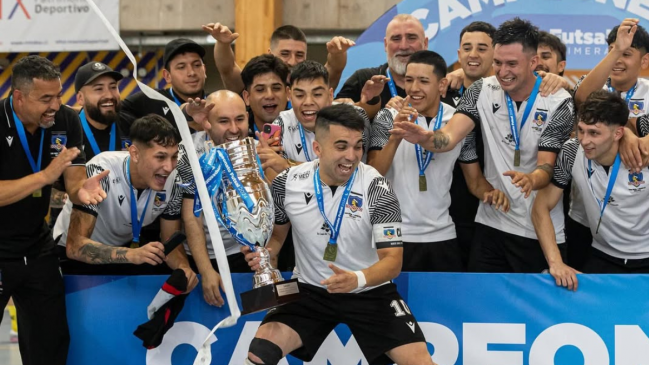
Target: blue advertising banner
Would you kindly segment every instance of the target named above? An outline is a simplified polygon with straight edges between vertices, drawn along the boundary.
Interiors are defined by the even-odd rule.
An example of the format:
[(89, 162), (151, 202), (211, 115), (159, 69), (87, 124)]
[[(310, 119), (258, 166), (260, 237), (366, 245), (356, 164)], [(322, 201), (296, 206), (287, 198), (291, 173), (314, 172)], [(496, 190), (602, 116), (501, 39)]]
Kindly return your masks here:
[[(649, 275), (581, 275), (577, 293), (556, 287), (551, 275), (490, 274), (403, 273), (396, 281), (402, 295), (415, 315), (426, 337), (433, 360), (440, 365), (643, 365), (649, 363), (649, 310)], [(147, 321), (146, 308), (164, 282), (165, 277), (103, 277), (67, 276), (66, 280), (68, 316), (72, 338), (68, 365), (85, 364), (103, 365), (124, 364), (168, 365), (192, 364), (200, 346), (213, 325), (229, 314), (228, 309), (211, 307), (204, 302), (199, 286), (190, 294), (182, 311), (159, 348), (147, 351), (132, 333), (138, 325)], [(240, 365), (247, 354), (247, 349), (264, 314), (255, 314), (241, 317), (236, 326), (218, 330), (211, 345), (213, 365)], [(328, 337), (311, 364), (324, 365), (368, 365), (347, 326), (339, 326)], [(233, 281), (237, 293), (251, 289), (252, 274), (234, 274)], [(303, 364), (294, 358), (281, 360), (282, 365)]]
[(607, 52), (606, 36), (615, 25), (619, 25), (624, 18), (640, 18), (640, 25), (649, 26), (649, 0), (404, 0), (390, 9), (362, 33), (348, 53), (348, 62), (341, 80), (345, 80), (358, 68), (375, 67), (387, 61), (384, 46), (385, 29), (390, 20), (396, 15), (402, 13), (411, 14), (422, 21), (426, 35), (429, 40), (429, 49), (441, 54), (449, 65), (456, 62), (461, 30), (470, 23), (476, 21), (485, 21), (497, 27), (503, 22), (516, 16), (529, 20), (540, 28), (559, 37), (567, 45), (567, 70), (591, 70)]

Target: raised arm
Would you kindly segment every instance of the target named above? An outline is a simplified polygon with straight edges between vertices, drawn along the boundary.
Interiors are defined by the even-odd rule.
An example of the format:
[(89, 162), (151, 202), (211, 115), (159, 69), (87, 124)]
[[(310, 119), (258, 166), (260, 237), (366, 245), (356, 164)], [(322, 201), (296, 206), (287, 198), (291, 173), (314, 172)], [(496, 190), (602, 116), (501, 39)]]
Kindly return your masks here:
[(228, 27), (219, 23), (210, 23), (202, 26), (203, 30), (211, 35), (216, 41), (214, 49), (214, 54), (215, 64), (219, 72), (225, 88), (236, 93), (241, 93), (244, 88), (243, 82), (241, 78), (241, 68), (236, 64), (235, 57), (231, 44), (239, 37), (239, 33), (232, 33)]

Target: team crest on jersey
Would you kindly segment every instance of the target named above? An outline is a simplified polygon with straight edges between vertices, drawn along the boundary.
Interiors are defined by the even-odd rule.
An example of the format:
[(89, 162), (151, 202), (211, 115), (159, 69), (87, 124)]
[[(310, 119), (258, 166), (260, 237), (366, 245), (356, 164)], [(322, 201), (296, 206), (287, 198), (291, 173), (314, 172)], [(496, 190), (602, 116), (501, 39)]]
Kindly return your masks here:
[(122, 138), (121, 141), (121, 150), (124, 151), (128, 150), (129, 146), (130, 148), (131, 143), (130, 139), (124, 138)]
[(534, 115), (533, 123), (532, 128), (538, 131), (540, 131), (547, 119), (547, 111), (541, 110), (537, 110)]
[(644, 101), (640, 100), (631, 100), (628, 105), (629, 109), (630, 110), (632, 114), (637, 116), (643, 113), (644, 105)]
[(164, 204), (166, 197), (166, 192), (156, 192), (156, 194), (154, 198), (154, 206), (159, 207), (160, 207)]
[(633, 186), (636, 188), (640, 187), (642, 185), (646, 183), (643, 179), (643, 173), (641, 172), (633, 172), (629, 171), (628, 177), (629, 183), (628, 181), (628, 185)]
[(67, 141), (67, 137), (65, 133), (63, 132), (53, 132), (51, 136), (51, 150), (56, 153), (61, 152), (63, 148), (66, 145)]
[(389, 240), (393, 240), (401, 236), (399, 231), (393, 227), (386, 227), (385, 229), (384, 227), (383, 234), (384, 238)]
[(351, 210), (352, 213), (361, 212), (362, 212), (363, 199), (361, 197), (355, 196), (349, 196), (346, 207)]

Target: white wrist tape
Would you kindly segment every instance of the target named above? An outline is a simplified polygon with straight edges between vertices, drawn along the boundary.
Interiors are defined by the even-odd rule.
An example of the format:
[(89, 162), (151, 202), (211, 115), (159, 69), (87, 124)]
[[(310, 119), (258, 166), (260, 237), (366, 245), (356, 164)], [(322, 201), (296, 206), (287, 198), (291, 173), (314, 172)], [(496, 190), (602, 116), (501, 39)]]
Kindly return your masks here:
[(364, 288), (366, 285), (366, 280), (365, 276), (363, 272), (359, 270), (360, 271), (354, 271), (354, 274), (357, 276), (358, 280), (358, 284), (357, 288)]

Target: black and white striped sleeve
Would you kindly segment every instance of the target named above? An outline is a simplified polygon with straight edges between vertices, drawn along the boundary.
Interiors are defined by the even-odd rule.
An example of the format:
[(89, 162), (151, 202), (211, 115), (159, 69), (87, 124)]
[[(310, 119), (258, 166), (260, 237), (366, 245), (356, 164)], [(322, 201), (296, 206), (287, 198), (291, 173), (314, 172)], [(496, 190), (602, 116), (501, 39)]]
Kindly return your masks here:
[(177, 220), (181, 218), (181, 212), (183, 196), (183, 189), (180, 184), (182, 180), (178, 172), (175, 178), (175, 182), (172, 187), (171, 196), (161, 216), (161, 218), (168, 220)]
[(374, 121), (371, 127), (371, 132), (370, 145), (369, 150), (381, 150), (388, 142), (390, 134), (389, 132), (393, 127), (393, 110), (386, 108), (379, 111), (375, 117)]
[(370, 216), (371, 224), (374, 225), (382, 223), (391, 223), (402, 222), (402, 219), (400, 207), (397, 197), (388, 179), (381, 176), (377, 176), (370, 182), (367, 193), (368, 197), (368, 207)]
[(579, 145), (578, 139), (572, 138), (564, 143), (557, 157), (554, 168), (554, 172), (552, 182), (554, 185), (562, 189), (566, 189), (572, 179), (572, 171)]
[(481, 119), (479, 114), (478, 105), (478, 101), (483, 85), (483, 79), (481, 79), (476, 81), (465, 91), (460, 100), (455, 113), (460, 113), (465, 115), (472, 119), (476, 125), (479, 125)]
[(573, 97), (576, 93), (581, 84), (586, 77), (588, 75), (582, 75), (578, 81), (576, 83), (572, 91), (572, 92)]
[(272, 191), (275, 208), (275, 224), (279, 224), (282, 225), (290, 222), (285, 210), (284, 205), (286, 194), (286, 187), (287, 179), (290, 168), (283, 171), (283, 172), (276, 176), (272, 183)]
[(636, 129), (639, 137), (644, 137), (648, 135), (649, 135), (649, 115), (646, 114), (636, 119)]
[[(284, 146), (285, 144), (284, 137), (286, 132), (285, 128), (285, 124), (281, 116), (280, 114), (273, 122), (272, 124), (281, 126), (281, 132), (280, 136), (281, 140), (281, 145)], [(282, 149), (282, 151), (278, 154), (280, 154), (282, 158), (287, 159), (288, 157), (284, 149)]]
[(538, 143), (538, 151), (544, 151), (558, 153), (565, 141), (569, 139), (571, 133), (574, 127), (574, 107), (572, 98), (565, 98), (552, 113), (549, 119), (547, 127), (543, 131)]
[(193, 198), (195, 194), (195, 184), (193, 184), (194, 179), (190, 163), (186, 151), (185, 147), (182, 142), (179, 146), (179, 155), (177, 167), (178, 175), (183, 185), (181, 191), (183, 198)]
[[(92, 162), (86, 165), (86, 172), (88, 178), (99, 174), (105, 171), (104, 167), (97, 163)], [(98, 213), (98, 204), (85, 204), (83, 205), (73, 205), (73, 208), (77, 209), (97, 217)], [(110, 173), (109, 175), (100, 180), (101, 187), (107, 195), (110, 194)]]
[(364, 122), (364, 128), (362, 136), (363, 150), (365, 154), (369, 148), (371, 129), (371, 123), (369, 118), (366, 112), (363, 108), (357, 106), (353, 106), (356, 111), (362, 118)]
[(466, 137), (463, 144), (461, 148), (460, 154), (458, 158), (458, 162), (467, 164), (474, 163), (478, 162), (478, 159), (476, 143), (476, 132), (474, 128)]

